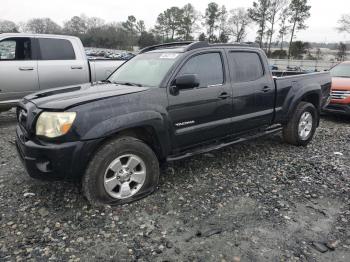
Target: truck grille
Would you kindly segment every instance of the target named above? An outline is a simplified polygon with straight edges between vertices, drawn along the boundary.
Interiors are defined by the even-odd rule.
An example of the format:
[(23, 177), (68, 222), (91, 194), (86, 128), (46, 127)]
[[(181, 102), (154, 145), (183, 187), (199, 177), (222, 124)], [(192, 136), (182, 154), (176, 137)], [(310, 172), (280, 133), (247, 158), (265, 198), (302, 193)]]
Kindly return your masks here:
[(345, 99), (349, 97), (350, 97), (350, 91), (346, 91), (332, 90), (331, 93), (331, 98), (334, 99)]

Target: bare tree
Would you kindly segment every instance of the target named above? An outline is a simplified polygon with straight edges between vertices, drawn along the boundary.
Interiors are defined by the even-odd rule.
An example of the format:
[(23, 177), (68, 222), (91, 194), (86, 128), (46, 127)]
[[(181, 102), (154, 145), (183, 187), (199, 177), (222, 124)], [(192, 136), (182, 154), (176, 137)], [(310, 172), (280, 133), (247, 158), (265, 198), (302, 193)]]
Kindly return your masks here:
[(338, 21), (339, 27), (337, 28), (339, 32), (345, 32), (350, 33), (350, 14), (346, 14), (342, 15), (340, 20)]
[(267, 21), (270, 25), (267, 35), (268, 35), (268, 54), (270, 54), (272, 40), (275, 32), (275, 26), (279, 18), (278, 14), (288, 5), (289, 5), (289, 2), (286, 0), (271, 0), (269, 7), (269, 9)]
[(235, 9), (229, 10), (231, 15), (228, 21), (229, 27), (229, 32), (231, 36), (232, 34), (233, 40), (233, 41), (238, 42), (242, 42), (245, 38), (247, 34), (247, 29), (248, 25), (252, 22), (250, 18), (249, 17), (247, 10), (244, 8), (237, 8)]
[(26, 25), (25, 30), (32, 33), (49, 34), (58, 34), (62, 32), (62, 28), (56, 23), (49, 18), (35, 18), (30, 20), (29, 20)]
[(279, 36), (278, 36), (280, 40), (280, 48), (282, 51), (283, 47), (284, 37), (287, 36), (288, 33), (290, 29), (290, 24), (289, 26), (288, 21), (290, 14), (290, 12), (288, 6), (281, 11), (279, 18), (280, 22), (279, 27)]
[(7, 20), (0, 20), (0, 33), (13, 33), (18, 32), (18, 27), (14, 22)]

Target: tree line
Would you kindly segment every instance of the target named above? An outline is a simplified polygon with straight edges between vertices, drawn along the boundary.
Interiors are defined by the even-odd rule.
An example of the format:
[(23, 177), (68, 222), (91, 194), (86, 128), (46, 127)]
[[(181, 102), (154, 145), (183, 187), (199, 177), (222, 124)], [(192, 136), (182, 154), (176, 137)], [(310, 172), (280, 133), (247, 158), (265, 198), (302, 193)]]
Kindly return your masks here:
[[(235, 8), (228, 11), (225, 5), (221, 6), (214, 2), (209, 3), (203, 13), (199, 12), (193, 5), (189, 3), (182, 7), (173, 6), (163, 11), (157, 16), (155, 26), (147, 29), (145, 22), (132, 15), (128, 16), (127, 21), (107, 23), (101, 18), (82, 15), (72, 17), (61, 26), (49, 18), (35, 18), (23, 23), (16, 24), (12, 21), (0, 20), (0, 32), (25, 32), (49, 34), (67, 34), (79, 37), (85, 46), (90, 46), (131, 50), (135, 46), (143, 47), (160, 43), (179, 41), (197, 40), (213, 42), (245, 42), (249, 28), (254, 24), (258, 28), (255, 41), (270, 57), (283, 58), (297, 57), (308, 48), (308, 44), (298, 41), (294, 41), (298, 32), (307, 28), (306, 22), (310, 15), (311, 6), (308, 4), (308, 0), (256, 0), (250, 8)], [(343, 30), (349, 30), (349, 24), (345, 24), (349, 17), (343, 16)], [(286, 52), (285, 46), (289, 47)]]

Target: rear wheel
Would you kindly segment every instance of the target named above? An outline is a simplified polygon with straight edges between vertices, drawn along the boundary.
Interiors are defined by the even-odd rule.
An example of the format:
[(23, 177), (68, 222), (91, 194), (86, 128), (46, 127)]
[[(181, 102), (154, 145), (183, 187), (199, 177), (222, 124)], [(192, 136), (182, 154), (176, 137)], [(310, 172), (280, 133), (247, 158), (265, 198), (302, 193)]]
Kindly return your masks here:
[(101, 205), (105, 204), (114, 205), (129, 203), (144, 197), (153, 192), (157, 187), (159, 176), (159, 164), (156, 156), (150, 147), (141, 141), (132, 137), (122, 137), (105, 144), (96, 154), (90, 163), (84, 176), (82, 182), (84, 194), (91, 204), (96, 205)]
[(313, 104), (306, 102), (300, 102), (288, 123), (283, 129), (283, 134), (284, 140), (288, 143), (299, 146), (305, 146), (310, 143), (315, 133), (319, 116), (315, 107)]

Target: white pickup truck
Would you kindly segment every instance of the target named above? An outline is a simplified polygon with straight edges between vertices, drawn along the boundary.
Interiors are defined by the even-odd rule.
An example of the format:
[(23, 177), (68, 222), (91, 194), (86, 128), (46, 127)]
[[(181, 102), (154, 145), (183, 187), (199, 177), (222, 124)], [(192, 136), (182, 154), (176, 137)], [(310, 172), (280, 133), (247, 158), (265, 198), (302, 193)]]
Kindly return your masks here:
[(71, 36), (12, 33), (10, 34), (0, 34), (0, 112), (5, 111), (16, 105), (18, 100), (31, 93), (46, 89), (63, 86), (79, 84), (104, 80), (121, 65), (125, 61), (109, 60), (88, 60), (85, 54), (84, 48), (79, 38)]

